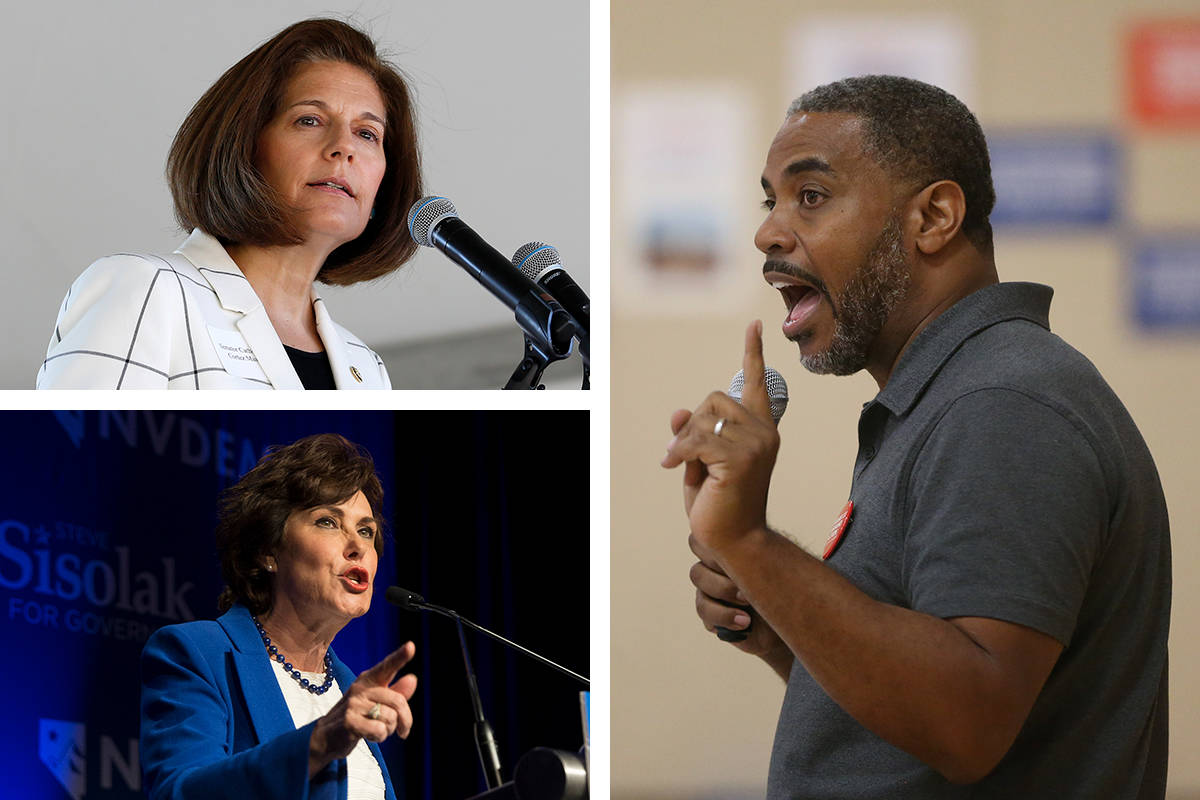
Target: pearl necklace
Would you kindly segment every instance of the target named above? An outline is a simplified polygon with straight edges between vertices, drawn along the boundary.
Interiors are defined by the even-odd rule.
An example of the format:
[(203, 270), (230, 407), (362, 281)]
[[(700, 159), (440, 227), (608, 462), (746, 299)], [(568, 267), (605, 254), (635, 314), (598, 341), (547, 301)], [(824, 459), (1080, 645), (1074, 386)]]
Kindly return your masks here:
[(333, 685), (332, 663), (328, 648), (324, 658), (325, 681), (322, 685), (317, 686), (304, 677), (299, 670), (294, 669), (292, 664), (288, 662), (283, 654), (279, 653), (277, 647), (271, 643), (271, 639), (267, 635), (265, 630), (257, 618), (252, 616), (254, 622), (270, 657), (283, 665), (285, 671), (305, 689), (315, 695), (322, 695)]

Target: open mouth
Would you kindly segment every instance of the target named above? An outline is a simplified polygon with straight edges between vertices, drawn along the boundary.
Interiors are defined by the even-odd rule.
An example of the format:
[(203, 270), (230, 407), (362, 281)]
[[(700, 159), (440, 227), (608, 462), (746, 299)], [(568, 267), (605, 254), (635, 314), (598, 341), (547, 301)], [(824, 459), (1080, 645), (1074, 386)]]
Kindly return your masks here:
[(352, 590), (359, 591), (365, 591), (369, 586), (369, 573), (363, 568), (356, 567), (347, 570), (340, 576), (348, 585)]
[(802, 333), (805, 324), (820, 306), (823, 295), (818, 289), (791, 276), (780, 273), (773, 272), (763, 275), (768, 283), (780, 292), (788, 312), (782, 326), (784, 335), (791, 339)]

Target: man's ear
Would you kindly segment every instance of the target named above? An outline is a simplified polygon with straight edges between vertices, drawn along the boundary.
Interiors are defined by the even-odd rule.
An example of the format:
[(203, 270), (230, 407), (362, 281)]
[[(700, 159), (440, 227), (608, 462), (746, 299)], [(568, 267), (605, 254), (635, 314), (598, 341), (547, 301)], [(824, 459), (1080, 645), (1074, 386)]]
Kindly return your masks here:
[(965, 197), (960, 186), (953, 181), (943, 180), (933, 183), (921, 190), (912, 200), (913, 216), (918, 226), (914, 238), (916, 249), (924, 255), (933, 255), (942, 250), (960, 231), (965, 215)]

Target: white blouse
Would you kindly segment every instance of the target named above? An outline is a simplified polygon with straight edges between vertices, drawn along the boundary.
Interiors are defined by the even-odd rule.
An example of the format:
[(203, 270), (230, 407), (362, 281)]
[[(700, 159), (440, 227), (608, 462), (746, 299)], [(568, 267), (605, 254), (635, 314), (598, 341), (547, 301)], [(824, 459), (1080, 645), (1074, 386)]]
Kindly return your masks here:
[[(295, 726), (299, 728), (326, 714), (343, 697), (336, 680), (323, 695), (316, 695), (303, 688), (283, 667), (281, 663), (272, 659), (273, 670), (291, 714)], [(381, 770), (365, 740), (360, 740), (347, 758), (348, 778), (348, 800), (381, 800), (386, 797), (386, 790)], [(325, 680), (325, 673), (300, 672), (302, 676), (319, 687)]]

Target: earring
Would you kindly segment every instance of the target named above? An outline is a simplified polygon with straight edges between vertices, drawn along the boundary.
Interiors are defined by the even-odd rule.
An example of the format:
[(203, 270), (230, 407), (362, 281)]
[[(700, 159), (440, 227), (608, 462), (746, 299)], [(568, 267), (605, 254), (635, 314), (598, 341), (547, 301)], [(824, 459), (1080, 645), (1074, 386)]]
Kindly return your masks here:
[(369, 219), (373, 220), (375, 217), (376, 210), (373, 206), (370, 212), (370, 214)]

